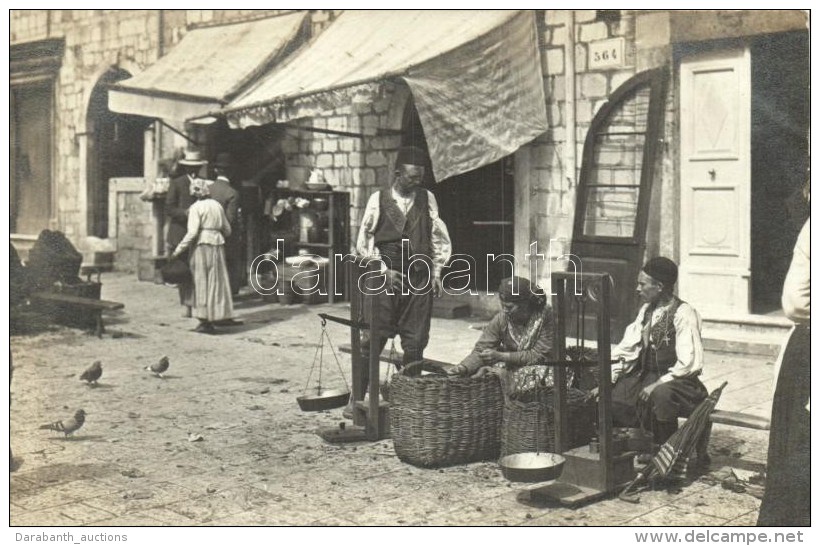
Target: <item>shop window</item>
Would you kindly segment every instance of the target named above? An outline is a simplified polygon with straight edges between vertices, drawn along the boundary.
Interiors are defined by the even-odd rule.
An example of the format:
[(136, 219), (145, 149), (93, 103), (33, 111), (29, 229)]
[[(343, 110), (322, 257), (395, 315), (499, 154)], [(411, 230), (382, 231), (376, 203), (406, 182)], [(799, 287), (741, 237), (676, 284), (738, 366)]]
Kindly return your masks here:
[(662, 108), (657, 97), (660, 92), (661, 80), (654, 71), (636, 76), (620, 87), (598, 113), (592, 123), (585, 144), (579, 191), (579, 218), (576, 222), (577, 234), (586, 239), (605, 238), (642, 239), (648, 207), (648, 196), (644, 198), (643, 193), (649, 190), (655, 151), (662, 131)]

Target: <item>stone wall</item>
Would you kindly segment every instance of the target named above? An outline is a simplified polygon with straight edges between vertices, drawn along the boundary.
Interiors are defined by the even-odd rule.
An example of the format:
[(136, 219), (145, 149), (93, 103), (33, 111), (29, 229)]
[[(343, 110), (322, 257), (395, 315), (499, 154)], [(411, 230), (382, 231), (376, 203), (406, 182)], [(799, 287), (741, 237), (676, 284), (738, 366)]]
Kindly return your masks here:
[(281, 145), (286, 158), (287, 175), (290, 182), (299, 184), (307, 179), (312, 169), (320, 169), (327, 182), (337, 191), (348, 191), (350, 195), (351, 243), (355, 244), (355, 240), (365, 206), (370, 195), (377, 190), (388, 186), (396, 151), (401, 146), (401, 137), (397, 135), (381, 136), (378, 131), (385, 129), (400, 130), (403, 111), (409, 97), (409, 89), (404, 86), (385, 85), (381, 96), (372, 102), (363, 102), (340, 108), (326, 115), (311, 118), (309, 127), (322, 130), (330, 130), (368, 135), (363, 137), (341, 136), (291, 128), (287, 130)]
[[(782, 10), (763, 12), (751, 10), (647, 11), (620, 10), (601, 17), (596, 10), (574, 10), (575, 27), (576, 172), (568, 176), (564, 168), (567, 122), (565, 43), (567, 39), (567, 10), (547, 10), (542, 21), (542, 61), (550, 129), (516, 156), (519, 164), (528, 166), (526, 173), (516, 169), (516, 191), (528, 194), (530, 225), (524, 230), (517, 230), (517, 238), (539, 242), (539, 250), (555, 239), (550, 254), (554, 260), (570, 249), (576, 200), (575, 192), (581, 166), (584, 142), (592, 119), (613, 91), (636, 73), (665, 66), (669, 75), (665, 101), (662, 142), (656, 161), (646, 241), (646, 256), (660, 254), (679, 259), (679, 128), (678, 90), (673, 60), (673, 43), (723, 39), (802, 29), (809, 23), (807, 14), (799, 10)], [(590, 43), (620, 36), (625, 38), (625, 66), (604, 70), (592, 70), (589, 65)], [(561, 269), (565, 262), (552, 262), (552, 269)], [(517, 241), (518, 254), (524, 246)]]
[[(565, 169), (568, 122), (566, 87), (567, 68), (565, 47), (568, 38), (567, 23), (569, 14), (567, 10), (545, 10), (542, 28), (542, 60), (549, 126), (549, 130), (524, 149), (530, 172), (516, 174), (516, 191), (528, 192), (530, 199), (529, 241), (538, 241), (539, 252), (548, 253), (551, 260), (549, 267), (539, 271), (540, 282), (547, 283), (548, 270), (560, 270), (566, 268), (566, 261), (557, 259), (570, 251), (576, 200), (576, 190), (580, 174), (585, 140), (592, 120), (614, 90), (638, 72), (670, 63), (671, 59), (668, 37), (663, 48), (654, 44), (641, 45), (636, 40), (636, 22), (641, 14), (628, 10), (621, 10), (616, 18), (600, 19), (595, 10), (574, 10), (575, 116), (575, 171), (571, 173)], [(625, 43), (623, 65), (616, 68), (591, 70), (589, 60), (591, 42), (623, 36)], [(658, 191), (672, 182), (667, 169), (660, 169), (660, 181), (653, 190)], [(666, 121), (666, 132), (674, 129), (670, 121)], [(670, 110), (673, 104), (671, 92), (667, 98)], [(663, 162), (669, 156), (665, 149)]]
[[(178, 43), (188, 30), (196, 26), (259, 18), (291, 10), (10, 10), (10, 45), (53, 38), (65, 38), (65, 53), (55, 86), (54, 141), (54, 197), (56, 216), (54, 224), (49, 227), (63, 231), (81, 251), (99, 244), (88, 239), (86, 170), (88, 129), (87, 124), (88, 106), (92, 91), (102, 76), (113, 67), (123, 69), (134, 75), (151, 65), (158, 57)], [(319, 32), (336, 16), (334, 11), (318, 10), (311, 13), (314, 32)], [(184, 141), (168, 130), (162, 129), (162, 151), (185, 145)], [(146, 157), (145, 175), (150, 181), (155, 175), (156, 165), (149, 153)], [(133, 260), (122, 255), (122, 266), (131, 269)], [(133, 206), (142, 206), (148, 215), (151, 204), (139, 202)]]
[(87, 134), (86, 120), (89, 99), (95, 84), (111, 67), (119, 67), (133, 73), (141, 70), (156, 59), (158, 41), (157, 12), (148, 10), (12, 10), (10, 22), (11, 44), (61, 37), (65, 38), (65, 53), (55, 86), (54, 137), (54, 182), (56, 209), (56, 228), (64, 232), (81, 251), (85, 247), (87, 202), (85, 180), (85, 150)]
[[(520, 259), (531, 241), (538, 241), (542, 253), (548, 246), (556, 269), (563, 263), (555, 260), (570, 249), (578, 181), (586, 136), (592, 119), (613, 91), (639, 71), (666, 66), (670, 72), (662, 145), (653, 190), (646, 253), (678, 257), (677, 91), (673, 79), (672, 46), (675, 42), (723, 38), (789, 30), (805, 26), (805, 12), (781, 12), (778, 18), (758, 12), (727, 12), (609, 11), (604, 15), (595, 10), (574, 10), (575, 118), (575, 171), (566, 172), (568, 118), (566, 93), (568, 10), (547, 10), (538, 12), (549, 129), (539, 138), (516, 153), (516, 253)], [(65, 54), (55, 88), (54, 156), (56, 224), (81, 250), (86, 243), (86, 118), (91, 91), (102, 75), (113, 66), (137, 74), (176, 45), (192, 27), (270, 16), (287, 10), (11, 10), (10, 15), (10, 42), (16, 44), (58, 37), (65, 38)], [(311, 120), (312, 128), (367, 133), (367, 137), (336, 136), (288, 128), (281, 143), (286, 156), (288, 177), (300, 183), (312, 168), (321, 168), (331, 186), (351, 192), (351, 238), (355, 238), (365, 201), (372, 192), (388, 184), (392, 162), (400, 137), (379, 135), (377, 129), (399, 129), (409, 90), (401, 86), (387, 86), (383, 96), (371, 103), (359, 103)], [(601, 70), (589, 69), (590, 43), (614, 37), (624, 37), (626, 46), (623, 67)], [(333, 20), (337, 11), (311, 11), (312, 31), (317, 34)], [(162, 155), (186, 143), (168, 130), (162, 130), (158, 150)], [(156, 167), (147, 162), (145, 175), (150, 181)]]

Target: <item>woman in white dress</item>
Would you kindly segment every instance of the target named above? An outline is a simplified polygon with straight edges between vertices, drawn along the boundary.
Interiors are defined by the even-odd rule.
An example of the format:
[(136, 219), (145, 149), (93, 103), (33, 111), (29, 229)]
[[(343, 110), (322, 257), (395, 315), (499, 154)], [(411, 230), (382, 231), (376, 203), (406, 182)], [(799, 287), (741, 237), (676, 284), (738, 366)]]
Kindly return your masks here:
[(231, 227), (223, 208), (218, 202), (210, 197), (210, 192), (205, 180), (195, 179), (190, 186), (191, 195), (198, 199), (189, 207), (188, 214), (187, 233), (172, 255), (177, 257), (193, 246), (189, 262), (194, 282), (193, 314), (200, 322), (194, 331), (209, 334), (215, 333), (213, 322), (233, 319), (233, 304), (224, 251), (225, 240), (231, 233)]

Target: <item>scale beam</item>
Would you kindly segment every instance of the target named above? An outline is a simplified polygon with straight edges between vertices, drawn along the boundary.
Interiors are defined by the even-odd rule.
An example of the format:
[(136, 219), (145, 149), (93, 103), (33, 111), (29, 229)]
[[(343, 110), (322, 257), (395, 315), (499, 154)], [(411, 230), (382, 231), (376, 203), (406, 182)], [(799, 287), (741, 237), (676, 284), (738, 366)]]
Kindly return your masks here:
[(317, 315), (324, 320), (338, 323), (347, 326), (354, 328), (363, 329), (370, 329), (369, 323), (362, 321), (358, 321), (335, 316), (324, 313), (321, 313)]

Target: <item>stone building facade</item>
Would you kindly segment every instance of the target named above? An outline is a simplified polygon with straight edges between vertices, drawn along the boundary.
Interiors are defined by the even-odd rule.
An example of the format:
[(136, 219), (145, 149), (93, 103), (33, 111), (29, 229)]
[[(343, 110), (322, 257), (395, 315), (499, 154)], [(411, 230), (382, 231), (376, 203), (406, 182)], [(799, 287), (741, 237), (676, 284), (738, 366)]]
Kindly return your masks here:
[[(366, 202), (371, 193), (389, 184), (396, 149), (401, 146), (401, 137), (396, 135), (360, 137), (317, 133), (288, 128), (280, 144), (287, 163), (287, 176), (289, 180), (302, 181), (307, 179), (312, 169), (320, 169), (326, 181), (335, 189), (349, 192), (351, 207), (350, 215), (351, 235), (355, 239)], [(309, 119), (310, 128), (333, 130), (346, 133), (375, 135), (377, 130), (389, 128), (397, 131), (401, 130), (403, 113), (409, 97), (409, 89), (405, 86), (390, 86), (379, 100), (352, 105)]]
[[(552, 260), (571, 250), (576, 211), (584, 148), (593, 119), (620, 86), (636, 75), (657, 68), (666, 73), (663, 120), (653, 178), (645, 239), (645, 256), (666, 255), (681, 263), (680, 292), (710, 318), (723, 321), (765, 314), (778, 307), (780, 289), (796, 235), (809, 209), (798, 197), (808, 168), (808, 15), (802, 11), (719, 11), (548, 10), (544, 14), (542, 57), (551, 130), (517, 153), (516, 190), (529, 196), (520, 200), (530, 219), (529, 226), (517, 225), (517, 241), (558, 239), (562, 244), (552, 245)], [(593, 56), (622, 38), (623, 61), (595, 67)], [(700, 150), (697, 144), (713, 140), (727, 149)], [(596, 155), (595, 168), (603, 170), (605, 159)], [(574, 85), (567, 85), (567, 72), (575, 72)], [(567, 261), (557, 259), (552, 268), (562, 268)]]
[[(131, 159), (141, 163), (139, 172), (118, 172), (115, 166), (107, 170), (116, 183), (100, 180), (100, 173), (93, 171), (101, 158), (94, 157), (95, 147), (95, 99), (104, 85), (139, 73), (176, 45), (190, 29), (274, 16), (293, 10), (10, 10), (11, 83), (13, 96), (29, 97), (42, 81), (48, 82), (51, 99), (43, 135), (21, 136), (46, 142), (51, 156), (49, 169), (35, 195), (26, 195), (28, 203), (12, 203), (12, 217), (16, 208), (34, 212), (32, 222), (18, 230), (12, 225), (12, 241), (24, 257), (41, 229), (60, 229), (92, 261), (96, 254), (115, 254), (117, 267), (127, 270), (150, 267), (150, 257), (156, 253), (152, 239), (156, 223), (150, 203), (140, 202), (138, 197), (156, 175), (158, 158), (167, 150), (185, 146), (185, 140), (173, 132), (156, 124), (144, 124), (144, 134), (126, 143), (132, 148)], [(32, 58), (42, 58), (42, 52), (27, 52), (33, 45), (59, 43), (60, 53), (49, 73), (32, 67)], [(333, 12), (318, 11), (311, 14), (314, 32), (319, 32), (332, 18)], [(103, 217), (110, 211), (101, 228), (91, 212), (96, 208)], [(44, 150), (32, 150), (40, 157)], [(35, 80), (32, 70), (39, 70)]]
[[(567, 267), (564, 257), (572, 249), (585, 152), (599, 177), (606, 169), (601, 154), (584, 151), (593, 122), (616, 92), (638, 75), (656, 69), (666, 77), (656, 155), (645, 229), (641, 243), (644, 256), (663, 254), (691, 267), (689, 275), (720, 287), (720, 293), (736, 294), (716, 314), (726, 312), (739, 316), (763, 311), (778, 278), (767, 279), (768, 288), (759, 288), (767, 273), (760, 259), (783, 259), (776, 249), (790, 249), (791, 228), (781, 238), (769, 234), (772, 222), (782, 221), (800, 175), (790, 171), (783, 187), (773, 187), (763, 179), (782, 179), (767, 154), (759, 132), (774, 129), (761, 104), (770, 98), (774, 86), (764, 74), (785, 74), (795, 100), (779, 105), (799, 121), (804, 81), (808, 86), (808, 65), (785, 53), (807, 41), (807, 14), (797, 11), (537, 10), (536, 14), (549, 130), (508, 158), (513, 181), (515, 255), (522, 264), (532, 242), (549, 251), (550, 268), (540, 270), (539, 281), (546, 284), (550, 269)], [(64, 51), (54, 77), (52, 196), (49, 213), (50, 227), (63, 230), (83, 250), (116, 249), (118, 266), (133, 269), (157, 250), (150, 241), (156, 222), (149, 204), (133, 200), (140, 185), (128, 176), (110, 186), (131, 196), (109, 197), (116, 220), (109, 223), (108, 239), (94, 237), (88, 210), (89, 105), (95, 87), (113, 67), (134, 75), (173, 48), (190, 28), (276, 15), (278, 11), (207, 10), (58, 11), (14, 10), (11, 16), (12, 86), (26, 84), (25, 78), (14, 71), (15, 50), (42, 40), (64, 40)], [(406, 126), (407, 107), (412, 98), (406, 85), (390, 84), (377, 100), (354, 104), (287, 126), (269, 146), (284, 154), (286, 177), (303, 182), (312, 169), (320, 169), (332, 187), (351, 193), (351, 235), (354, 239), (368, 195), (389, 183), (392, 162)], [(712, 199), (699, 209), (685, 208), (701, 194), (688, 174), (691, 165), (685, 135), (710, 128), (692, 127), (687, 113), (695, 106), (712, 117), (720, 117), (728, 107), (718, 95), (699, 101), (688, 96), (690, 79), (699, 93), (697, 74), (725, 73), (720, 63), (734, 54), (731, 72), (742, 79), (749, 106), (725, 115), (738, 116), (739, 162), (747, 170), (730, 184), (710, 188)], [(170, 130), (145, 127), (143, 177), (150, 182), (156, 174), (156, 158), (186, 142)], [(640, 178), (639, 144), (620, 149), (607, 179), (609, 184), (632, 164), (633, 176)], [(725, 240), (706, 241), (699, 247), (692, 241), (703, 234), (690, 224), (707, 225), (712, 232), (726, 233)], [(314, 36), (335, 19), (335, 12), (311, 12)], [(708, 210), (723, 223), (699, 222), (692, 210)], [(798, 143), (781, 153), (800, 161), (807, 144)], [(716, 270), (735, 271), (733, 279), (706, 275)], [(328, 134), (322, 130), (368, 134), (364, 137)], [(724, 163), (702, 172), (724, 173)], [(805, 119), (795, 132), (809, 132)], [(37, 233), (20, 233), (20, 241)], [(765, 208), (775, 201), (778, 212)], [(703, 160), (717, 160), (717, 151)], [(638, 206), (627, 198), (626, 207)]]

